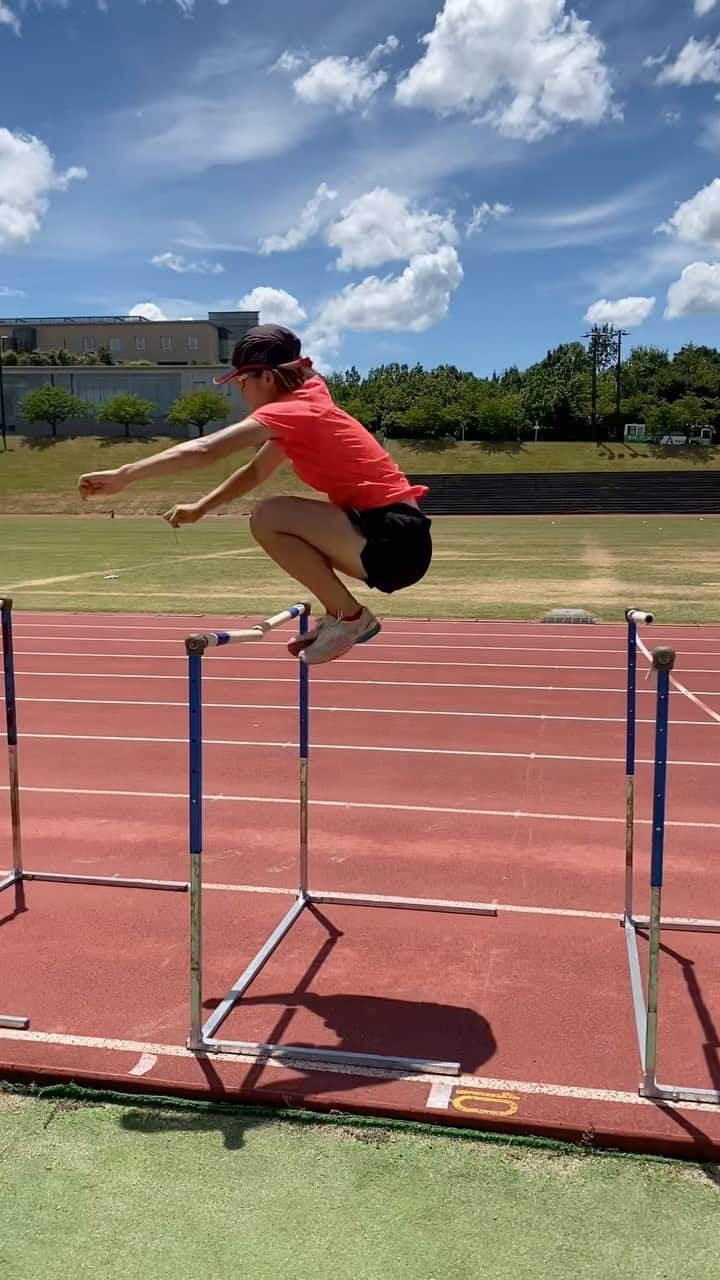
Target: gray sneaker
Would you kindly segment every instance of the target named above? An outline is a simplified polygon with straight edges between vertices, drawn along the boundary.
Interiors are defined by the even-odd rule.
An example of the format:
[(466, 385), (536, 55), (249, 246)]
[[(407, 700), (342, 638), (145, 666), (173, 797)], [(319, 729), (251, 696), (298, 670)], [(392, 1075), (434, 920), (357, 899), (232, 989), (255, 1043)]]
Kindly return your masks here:
[(381, 624), (367, 608), (363, 608), (359, 618), (347, 622), (341, 617), (326, 620), (316, 639), (299, 654), (300, 660), (309, 665), (326, 663), (345, 655), (354, 645), (364, 643), (375, 637), (381, 630)]

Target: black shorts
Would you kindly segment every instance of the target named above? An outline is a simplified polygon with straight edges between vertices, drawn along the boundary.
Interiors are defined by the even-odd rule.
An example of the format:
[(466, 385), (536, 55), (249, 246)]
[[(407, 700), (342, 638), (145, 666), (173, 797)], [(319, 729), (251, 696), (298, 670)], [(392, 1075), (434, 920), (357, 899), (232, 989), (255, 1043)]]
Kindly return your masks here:
[(388, 594), (416, 583), (426, 574), (432, 559), (431, 521), (418, 508), (400, 502), (385, 506), (363, 510), (348, 509), (347, 513), (355, 526), (368, 541), (361, 555), (369, 586)]

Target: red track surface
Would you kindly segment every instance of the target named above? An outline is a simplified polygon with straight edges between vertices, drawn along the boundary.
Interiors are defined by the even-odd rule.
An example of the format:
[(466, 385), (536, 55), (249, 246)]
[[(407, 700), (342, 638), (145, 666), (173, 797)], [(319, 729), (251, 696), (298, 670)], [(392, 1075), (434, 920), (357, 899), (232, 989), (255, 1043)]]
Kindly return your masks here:
[[(16, 911), (12, 890), (0, 897), (1, 1013), (30, 1016), (30, 1032), (0, 1031), (0, 1075), (36, 1079), (70, 1079), (125, 1088), (417, 1117), (719, 1159), (720, 1108), (658, 1107), (637, 1098), (639, 1066), (622, 929), (624, 854), (624, 628), (399, 621), (387, 623), (378, 642), (311, 676), (311, 883), (317, 889), (498, 902), (497, 919), (344, 907), (300, 919), (222, 1030), (227, 1037), (460, 1060), (464, 1074), (459, 1082), (252, 1065), (236, 1059), (198, 1060), (188, 1052), (188, 900), (184, 895), (28, 882)], [(26, 614), (15, 616), (15, 637), (25, 866), (29, 869), (179, 879), (187, 877), (186, 675), (182, 641), (196, 619)], [(258, 647), (214, 652), (205, 660), (205, 992), (209, 1006), (221, 998), (287, 908), (297, 880), (296, 668), (275, 632)], [(680, 694), (673, 694), (664, 914), (720, 917), (719, 810), (720, 724)], [(666, 933), (662, 972), (660, 1080), (717, 1088), (720, 1084), (717, 937)], [(720, 630), (678, 627), (651, 636), (677, 645), (679, 678), (710, 708), (720, 713)], [(653, 696), (640, 680), (637, 910), (647, 906)], [(7, 786), (0, 797), (0, 862), (9, 862)]]

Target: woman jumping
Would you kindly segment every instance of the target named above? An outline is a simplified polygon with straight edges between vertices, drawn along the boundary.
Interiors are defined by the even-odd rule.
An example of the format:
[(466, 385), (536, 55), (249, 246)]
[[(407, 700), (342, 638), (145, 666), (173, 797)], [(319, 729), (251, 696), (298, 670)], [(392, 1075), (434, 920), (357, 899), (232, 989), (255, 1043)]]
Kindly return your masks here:
[(306, 663), (327, 663), (380, 633), (379, 620), (348, 591), (338, 572), (387, 593), (412, 585), (425, 575), (432, 559), (431, 524), (417, 503), (428, 491), (425, 486), (412, 486), (371, 433), (334, 403), (324, 380), (313, 371), (311, 361), (301, 357), (301, 340), (282, 326), (264, 325), (249, 330), (234, 348), (231, 371), (214, 381), (218, 385), (235, 380), (250, 410), (250, 416), (209, 436), (183, 443), (153, 456), (111, 470), (83, 475), (78, 483), (82, 498), (113, 496), (134, 481), (206, 466), (250, 446), (258, 447), (254, 458), (206, 496), (193, 503), (175, 506), (163, 516), (174, 527), (191, 523), (257, 488), (287, 457), (299, 478), (330, 501), (293, 497), (271, 497), (258, 501), (249, 519), (253, 536), (275, 562), (319, 599), (327, 612), (305, 639), (295, 637), (288, 648)]

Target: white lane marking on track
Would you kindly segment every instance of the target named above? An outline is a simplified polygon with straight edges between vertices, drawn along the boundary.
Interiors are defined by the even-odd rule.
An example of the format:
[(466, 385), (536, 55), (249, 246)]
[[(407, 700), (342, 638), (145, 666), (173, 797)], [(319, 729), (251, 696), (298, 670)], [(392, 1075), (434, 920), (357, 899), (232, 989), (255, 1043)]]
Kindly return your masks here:
[[(705, 705), (696, 694), (692, 692), (672, 674), (670, 674), (670, 681), (675, 688), (715, 721), (720, 723), (720, 715), (710, 708)], [(638, 647), (647, 660), (651, 662), (654, 661), (652, 655), (638, 636)], [(708, 696), (706, 691), (700, 691), (704, 696)]]
[[(636, 1092), (518, 1080), (507, 1080), (463, 1074), (452, 1079), (453, 1086), (505, 1092), (515, 1092), (583, 1101), (657, 1108), (654, 1100), (642, 1098)], [(17, 1031), (0, 1027), (0, 1039), (31, 1044), (52, 1045), (141, 1055), (150, 1053), (156, 1056), (193, 1061), (198, 1057), (183, 1046), (175, 1044), (158, 1044), (136, 1041), (37, 1031)], [(305, 1074), (313, 1071), (383, 1080), (396, 1080), (432, 1085), (439, 1079), (431, 1074), (405, 1076), (402, 1072), (330, 1063), (287, 1060), (281, 1063), (270, 1060), (263, 1063), (263, 1071), (284, 1071), (293, 1068)], [(684, 1102), (676, 1103), (663, 1103), (663, 1108), (698, 1111), (718, 1115), (717, 1104)], [(257, 1060), (243, 1055), (212, 1053), (212, 1060), (243, 1066), (253, 1066)]]
[[(323, 799), (310, 801), (310, 807), (391, 812), (431, 813), (466, 816), (499, 817), (503, 818), (600, 824), (620, 824), (625, 827), (626, 817), (611, 816), (549, 813), (536, 811), (483, 809), (447, 806), (431, 806)], [(187, 792), (173, 793), (87, 788), (41, 787), (25, 785), (25, 793), (63, 795), (108, 796), (151, 799), (187, 800)], [(297, 806), (297, 797), (266, 797), (218, 793), (203, 795), (205, 803), (236, 803)], [(720, 824), (674, 820), (666, 820), (666, 827), (702, 830), (720, 830)], [(646, 826), (652, 825), (651, 819), (636, 818), (636, 824)], [(0, 791), (8, 792), (10, 788), (7, 784), (0, 786)]]
[(426, 1104), (427, 1109), (447, 1110), (449, 1108), (454, 1088), (456, 1087), (452, 1080), (438, 1079), (431, 1085)]
[[(620, 764), (625, 763), (625, 756), (605, 757), (529, 752), (490, 751), (399, 746), (320, 743), (313, 741), (311, 750), (341, 751), (458, 757), (538, 760), (568, 762)], [(56, 741), (154, 743), (187, 747), (188, 737), (175, 738), (155, 736), (111, 735), (22, 732), (21, 739)], [(254, 748), (275, 748), (283, 750), (298, 750), (297, 741), (216, 739), (204, 736), (204, 745), (211, 746)], [(689, 761), (672, 759), (672, 767), (720, 767), (720, 761)], [(655, 761), (649, 758), (636, 758), (637, 765), (651, 765)], [(6, 739), (6, 732), (0, 732), (0, 741)]]
[[(624, 639), (627, 632), (625, 622), (593, 624), (592, 631), (572, 625), (548, 625), (530, 621), (476, 620), (381, 618), (385, 635), (458, 637), (479, 639), (500, 637), (517, 639), (522, 636), (543, 641), (577, 640), (582, 647), (590, 639)], [(185, 623), (200, 624), (207, 629), (226, 629), (241, 622), (245, 625), (260, 620), (260, 615), (238, 615), (232, 618), (209, 614), (184, 615), (178, 614), (153, 615), (154, 622), (137, 623), (136, 618), (149, 615), (127, 614), (69, 614), (60, 612), (16, 611), (14, 617), (16, 627), (34, 627), (103, 630), (115, 632), (119, 630), (160, 632), (165, 629), (177, 637)], [(720, 644), (720, 628), (711, 624), (675, 624), (666, 621), (642, 633), (666, 639), (666, 634), (702, 643)], [(459, 630), (466, 626), (485, 627), (489, 630)], [(88, 620), (88, 619), (114, 617), (114, 622)], [(431, 630), (442, 626), (446, 630)]]
[(128, 1072), (129, 1075), (141, 1077), (149, 1073), (157, 1063), (159, 1056), (153, 1053), (144, 1052), (141, 1056), (136, 1064)]
[[(591, 723), (625, 724), (625, 717), (580, 716), (539, 713), (484, 712), (470, 711), (412, 709), (402, 708), (369, 708), (313, 705), (312, 711), (313, 715), (325, 713), (334, 714), (363, 714), (405, 716), (432, 716), (461, 717), (477, 719), (509, 719)], [(57, 698), (23, 696), (16, 699), (20, 703), (31, 703), (81, 706), (114, 706), (175, 707), (187, 710), (187, 702), (175, 702), (156, 700)], [(276, 710), (297, 712), (297, 703), (285, 704), (223, 703), (205, 702), (203, 708), (225, 710)], [(713, 727), (707, 720), (672, 720), (673, 726), (709, 728)], [(638, 717), (636, 724), (654, 725), (654, 719)]]
[[(590, 686), (548, 686), (488, 685), (481, 682), (417, 681), (354, 679), (324, 676), (316, 685), (327, 685), (447, 689), (500, 688), (543, 691), (570, 691), (580, 693), (603, 692), (625, 693), (624, 689), (597, 688)], [(163, 674), (69, 671), (36, 671), (16, 670), (16, 676), (37, 678), (68, 679), (159, 681), (178, 681), (187, 682), (187, 674)], [(204, 675), (204, 683), (297, 684), (297, 677), (265, 676), (212, 676)], [(720, 696), (720, 691), (704, 691), (705, 696)], [(545, 667), (541, 669), (561, 670), (563, 668)], [(501, 664), (478, 664), (488, 666), (498, 666)], [(639, 694), (649, 690), (638, 689)]]
[[(454, 652), (458, 650), (484, 652), (538, 652), (547, 654), (564, 653), (573, 654), (583, 657), (588, 653), (607, 653), (617, 657), (620, 651), (618, 645), (602, 647), (583, 647), (539, 645), (508, 645), (464, 644), (437, 645), (424, 642), (416, 646), (421, 652), (430, 651)], [(16, 636), (23, 642), (34, 642), (55, 643), (59, 641), (73, 641), (77, 643), (103, 643), (114, 646), (147, 644), (172, 646), (176, 653), (179, 648), (181, 658), (184, 635), (164, 639), (111, 636), (112, 637), (63, 635), (45, 636), (30, 634), (21, 634), (16, 630)], [(375, 639), (370, 650), (363, 656), (363, 660), (369, 660), (370, 655), (381, 649), (405, 652), (412, 647), (404, 643), (391, 644), (383, 640)], [(288, 640), (268, 638), (263, 639), (263, 648), (277, 648), (286, 650)], [(682, 658), (689, 656), (717, 656), (704, 650), (682, 649)], [(222, 661), (248, 661), (249, 657), (232, 657), (224, 652)], [(624, 669), (624, 663), (619, 663), (607, 669)], [(115, 648), (114, 652), (97, 656), (120, 656)], [(158, 655), (172, 657), (176, 654)], [(96, 656), (87, 654), (77, 656)], [(438, 663), (445, 661), (439, 658)]]
[[(40, 657), (69, 657), (79, 660), (92, 659), (121, 660), (127, 662), (187, 662), (186, 656), (180, 648), (173, 654), (136, 654), (102, 653), (73, 650), (25, 650), (15, 647), (15, 657), (35, 656)], [(355, 653), (347, 660), (353, 665), (384, 666), (394, 666), (476, 667), (492, 667), (533, 669), (537, 664), (519, 664), (512, 661), (505, 663), (493, 663), (464, 661), (386, 658), (376, 659), (367, 651), (361, 655)], [(287, 656), (265, 656), (254, 646), (254, 652), (242, 656), (223, 653), (219, 658), (223, 665), (233, 662), (287, 663)], [(620, 672), (625, 669), (619, 664), (588, 666), (584, 664), (561, 664), (552, 668), (570, 672), (587, 669), (598, 671)]]

